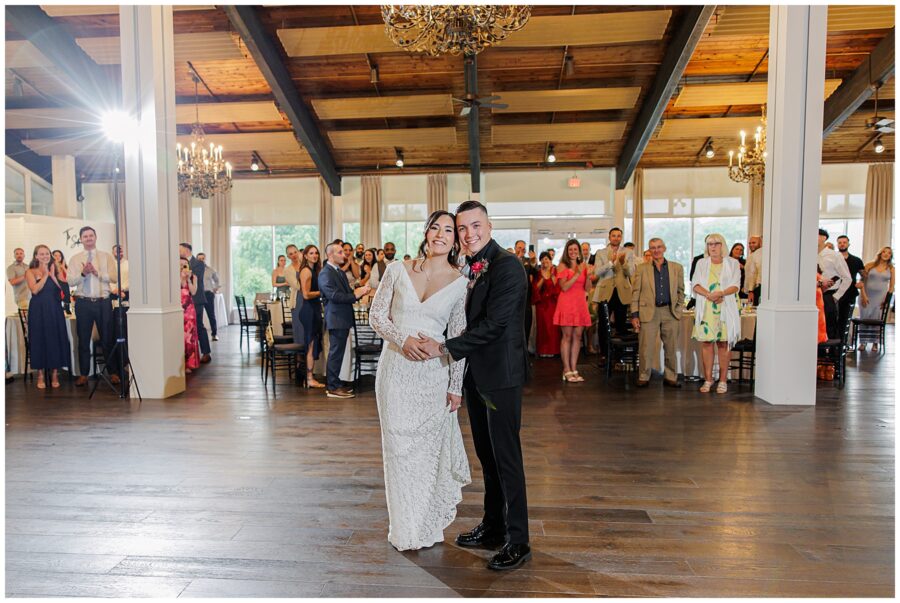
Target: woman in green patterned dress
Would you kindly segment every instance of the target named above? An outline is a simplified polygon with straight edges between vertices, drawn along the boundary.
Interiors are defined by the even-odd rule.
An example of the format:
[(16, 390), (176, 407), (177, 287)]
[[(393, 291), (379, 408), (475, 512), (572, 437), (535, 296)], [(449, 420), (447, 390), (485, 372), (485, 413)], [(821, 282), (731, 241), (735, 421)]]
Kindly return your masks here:
[(716, 389), (717, 393), (723, 394), (727, 392), (727, 378), (732, 346), (740, 339), (741, 326), (736, 294), (740, 291), (740, 265), (736, 259), (725, 257), (726, 241), (722, 235), (715, 233), (707, 236), (705, 240), (705, 256), (697, 264), (691, 286), (696, 300), (695, 313), (695, 323), (691, 337), (702, 344), (701, 353), (704, 377), (704, 382), (700, 389), (701, 393), (708, 393), (712, 386), (712, 373), (714, 358), (718, 354), (719, 368), (719, 381)]

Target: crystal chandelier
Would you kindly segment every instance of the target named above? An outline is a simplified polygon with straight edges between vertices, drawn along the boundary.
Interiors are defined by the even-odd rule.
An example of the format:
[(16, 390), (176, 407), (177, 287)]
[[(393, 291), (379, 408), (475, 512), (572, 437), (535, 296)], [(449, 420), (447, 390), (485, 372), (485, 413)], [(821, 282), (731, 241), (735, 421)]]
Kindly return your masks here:
[(765, 161), (767, 156), (766, 143), (766, 128), (767, 124), (765, 104), (762, 108), (761, 125), (756, 128), (753, 148), (749, 149), (746, 144), (746, 132), (742, 130), (740, 134), (741, 142), (735, 163), (735, 154), (733, 150), (729, 150), (729, 176), (733, 181), (743, 183), (753, 182), (760, 185), (765, 181)]
[(232, 165), (223, 159), (223, 148), (220, 144), (217, 148), (213, 143), (206, 144), (204, 131), (199, 120), (198, 84), (200, 79), (192, 73), (195, 89), (195, 121), (192, 126), (190, 146), (176, 143), (178, 162), (177, 171), (178, 189), (179, 193), (188, 192), (194, 197), (207, 199), (216, 194), (230, 190), (232, 186)]
[(493, 5), (382, 5), (382, 14), (388, 36), (398, 46), (409, 51), (423, 52), (433, 56), (449, 53), (453, 55), (476, 55), (487, 47), (496, 45), (506, 39), (510, 33), (520, 30), (527, 24), (531, 13), (531, 6)]

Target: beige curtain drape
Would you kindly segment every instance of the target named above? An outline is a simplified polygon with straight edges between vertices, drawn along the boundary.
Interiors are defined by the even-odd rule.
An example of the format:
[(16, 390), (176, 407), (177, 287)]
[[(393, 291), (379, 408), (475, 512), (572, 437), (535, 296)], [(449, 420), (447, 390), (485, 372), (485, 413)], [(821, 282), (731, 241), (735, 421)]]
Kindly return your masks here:
[(639, 254), (645, 248), (644, 242), (643, 219), (643, 179), (644, 173), (643, 168), (639, 168), (634, 172), (633, 183), (633, 234), (632, 239)]
[(334, 232), (333, 199), (329, 188), (323, 179), (319, 177), (320, 191), (319, 221), (320, 253), (324, 263), (325, 246), (334, 239)]
[(368, 248), (381, 247), (381, 211), (382, 203), (381, 176), (361, 176), (361, 222), (360, 226), (361, 240), (355, 243), (361, 242)]
[(757, 236), (762, 236), (763, 232), (764, 200), (764, 183), (757, 184), (751, 181), (749, 185), (750, 189), (749, 202), (748, 237)]
[(180, 192), (178, 196), (179, 235), (179, 242), (186, 242), (191, 243), (192, 235), (192, 198), (190, 192)]
[(427, 182), (427, 211), (429, 216), (435, 211), (442, 210), (449, 211), (448, 192), (448, 179), (447, 174), (429, 174)]
[[(117, 218), (119, 226), (119, 241), (121, 246), (125, 251), (125, 257), (128, 257), (126, 218), (125, 189), (124, 182), (120, 182), (118, 188), (118, 199)], [(114, 212), (116, 211), (114, 186), (110, 184), (108, 190), (110, 205)]]
[(863, 261), (867, 263), (873, 260), (881, 248), (891, 244), (891, 232), (893, 213), (893, 163), (869, 164), (867, 180), (864, 216), (864, 236), (862, 257)]
[(226, 308), (230, 319), (233, 299), (231, 276), (231, 243), (230, 239), (231, 217), (231, 191), (215, 194), (210, 200), (210, 230), (211, 240), (207, 245), (207, 263), (218, 272), (220, 284), (220, 292), (224, 294)]

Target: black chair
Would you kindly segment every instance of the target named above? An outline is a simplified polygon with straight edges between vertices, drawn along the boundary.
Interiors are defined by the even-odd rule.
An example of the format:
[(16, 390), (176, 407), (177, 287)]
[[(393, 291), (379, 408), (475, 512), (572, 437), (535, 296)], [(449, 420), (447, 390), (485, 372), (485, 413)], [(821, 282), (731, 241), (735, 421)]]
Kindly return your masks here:
[(735, 343), (732, 352), (738, 352), (738, 358), (732, 357), (729, 363), (729, 371), (737, 369), (738, 373), (738, 377), (737, 382), (741, 384), (744, 380), (744, 371), (748, 370), (750, 374), (748, 381), (752, 383), (755, 379), (756, 336), (756, 330), (754, 330), (754, 334), (752, 339), (745, 338)]
[(25, 360), (23, 374), (24, 376), (23, 383), (29, 378), (33, 381), (34, 377), (32, 373), (29, 372), (30, 362), (30, 345), (28, 329), (28, 309), (22, 308), (17, 310), (22, 329), (25, 351)]
[(273, 397), (276, 392), (276, 370), (287, 368), (289, 379), (293, 379), (296, 368), (298, 376), (302, 375), (302, 384), (306, 385), (306, 348), (303, 344), (287, 343), (278, 343), (279, 339), (286, 336), (275, 336), (272, 324), (267, 324), (264, 331), (263, 377), (265, 386), (267, 386), (269, 371), (272, 375)]
[(604, 334), (606, 342), (606, 377), (610, 378), (616, 363), (620, 361), (631, 367), (633, 371), (637, 371), (639, 358), (639, 344), (638, 335), (634, 333), (620, 336), (613, 333), (610, 318), (609, 305), (605, 302), (601, 302), (599, 310), (599, 328)]
[(358, 384), (360, 379), (363, 365), (376, 367), (383, 347), (383, 341), (369, 323), (369, 316), (368, 309), (354, 309), (354, 325), (353, 329), (354, 339), (354, 350), (355, 366), (354, 383)]
[(876, 336), (879, 342), (880, 349), (884, 351), (885, 341), (886, 322), (890, 309), (892, 297), (892, 292), (887, 292), (886, 296), (881, 309), (882, 313), (880, 319), (869, 319), (853, 318), (849, 321), (853, 324), (853, 333), (852, 340), (854, 349), (858, 344), (858, 340), (860, 333)]
[(848, 321), (844, 326), (840, 339), (830, 339), (824, 342), (818, 344), (818, 365), (833, 366), (834, 368), (835, 381), (840, 388), (844, 386), (846, 374), (846, 357), (850, 348), (850, 337), (849, 333), (850, 329), (850, 324)]
[(246, 332), (248, 341), (248, 351), (251, 338), (251, 333), (250, 328), (254, 329), (258, 334), (260, 324), (258, 318), (254, 319), (249, 319), (245, 297), (241, 295), (234, 295), (235, 301), (238, 310), (240, 330), (239, 349), (242, 349), (242, 343), (245, 331)]

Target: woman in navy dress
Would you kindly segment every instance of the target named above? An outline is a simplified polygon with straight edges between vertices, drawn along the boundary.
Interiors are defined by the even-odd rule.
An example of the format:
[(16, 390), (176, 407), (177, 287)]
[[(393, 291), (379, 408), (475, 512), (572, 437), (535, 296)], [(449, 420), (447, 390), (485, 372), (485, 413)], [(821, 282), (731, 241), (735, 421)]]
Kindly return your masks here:
[(318, 388), (325, 388), (324, 384), (317, 382), (313, 376), (313, 368), (315, 360), (319, 357), (322, 341), (322, 320), (321, 295), (318, 285), (318, 276), (322, 267), (319, 250), (315, 245), (308, 245), (304, 250), (298, 278), (301, 286), (292, 315), (294, 342), (306, 346), (307, 387)]
[(39, 245), (34, 248), (33, 258), (26, 273), (26, 280), (32, 295), (28, 310), (28, 330), (31, 366), (37, 370), (37, 388), (46, 389), (45, 376), (46, 371), (51, 371), (51, 387), (59, 388), (58, 369), (64, 367), (70, 367), (71, 359), (70, 347), (65, 317), (62, 306), (63, 291), (57, 271), (56, 264), (52, 261), (51, 250), (45, 245)]

